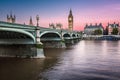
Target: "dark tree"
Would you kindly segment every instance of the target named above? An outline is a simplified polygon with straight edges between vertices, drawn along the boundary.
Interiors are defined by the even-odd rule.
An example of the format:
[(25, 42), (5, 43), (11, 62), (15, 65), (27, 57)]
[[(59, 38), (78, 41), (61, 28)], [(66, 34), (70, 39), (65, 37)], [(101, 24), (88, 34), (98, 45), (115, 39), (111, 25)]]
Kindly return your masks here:
[(108, 28), (107, 26), (104, 32), (105, 35), (108, 35)]
[(118, 33), (118, 28), (113, 28), (112, 33), (113, 35), (117, 35)]
[(100, 29), (98, 29), (94, 31), (94, 34), (97, 35), (102, 35), (102, 30)]

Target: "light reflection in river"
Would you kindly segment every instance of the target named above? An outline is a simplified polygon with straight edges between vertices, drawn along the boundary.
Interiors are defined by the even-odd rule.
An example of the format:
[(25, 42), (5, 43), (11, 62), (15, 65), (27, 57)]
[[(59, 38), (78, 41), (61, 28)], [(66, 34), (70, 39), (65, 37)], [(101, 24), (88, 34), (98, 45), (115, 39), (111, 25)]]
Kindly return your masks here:
[(0, 80), (120, 80), (120, 41), (80, 41), (79, 43), (72, 46), (66, 49), (45, 49), (45, 51), (46, 59), (0, 59), (0, 76), (1, 74)]

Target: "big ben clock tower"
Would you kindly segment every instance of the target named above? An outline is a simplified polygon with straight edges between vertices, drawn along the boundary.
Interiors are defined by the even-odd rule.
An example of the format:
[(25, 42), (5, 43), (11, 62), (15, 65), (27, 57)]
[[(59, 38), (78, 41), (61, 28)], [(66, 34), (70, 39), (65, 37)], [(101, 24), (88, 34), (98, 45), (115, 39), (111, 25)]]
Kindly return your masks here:
[(68, 29), (71, 31), (73, 31), (73, 17), (71, 9), (70, 10), (68, 18)]

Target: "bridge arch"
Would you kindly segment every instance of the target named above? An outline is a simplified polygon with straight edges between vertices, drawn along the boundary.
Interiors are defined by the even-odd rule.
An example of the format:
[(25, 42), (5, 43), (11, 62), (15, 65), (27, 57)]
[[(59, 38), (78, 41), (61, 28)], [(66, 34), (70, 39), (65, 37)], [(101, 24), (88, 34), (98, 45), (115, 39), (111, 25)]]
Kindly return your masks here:
[(70, 34), (69, 33), (65, 33), (64, 35), (63, 33), (63, 37), (70, 37)]
[(17, 34), (20, 34), (20, 35), (16, 36), (13, 36), (19, 38), (21, 34), (22, 38), (23, 36), (23, 38), (28, 37), (33, 40), (33, 43), (37, 42), (36, 41), (35, 37), (29, 32), (19, 29), (9, 28), (0, 28), (0, 30), (1, 34), (0, 32), (2, 38), (2, 33), (7, 36), (4, 36), (5, 39), (5, 37), (10, 35), (10, 33), (15, 34), (13, 33)]
[(76, 36), (79, 37), (78, 33)]
[(46, 31), (40, 34), (40, 38), (45, 37), (60, 37), (61, 39), (61, 36), (58, 32)]
[(76, 37), (76, 35), (74, 34), (70, 35), (73, 37)]
[(79, 34), (76, 34), (76, 37), (79, 38), (80, 37)]

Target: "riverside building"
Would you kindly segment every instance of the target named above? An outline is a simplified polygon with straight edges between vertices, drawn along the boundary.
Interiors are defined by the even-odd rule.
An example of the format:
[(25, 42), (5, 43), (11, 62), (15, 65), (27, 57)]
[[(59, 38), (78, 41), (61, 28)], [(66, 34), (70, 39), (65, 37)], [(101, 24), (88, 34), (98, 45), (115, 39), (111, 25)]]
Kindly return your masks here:
[(96, 23), (95, 25), (91, 24), (90, 25), (86, 24), (86, 26), (84, 28), (84, 34), (89, 35), (95, 35), (95, 30), (101, 30), (103, 35), (104, 31), (104, 29), (102, 25), (102, 23), (98, 24)]

